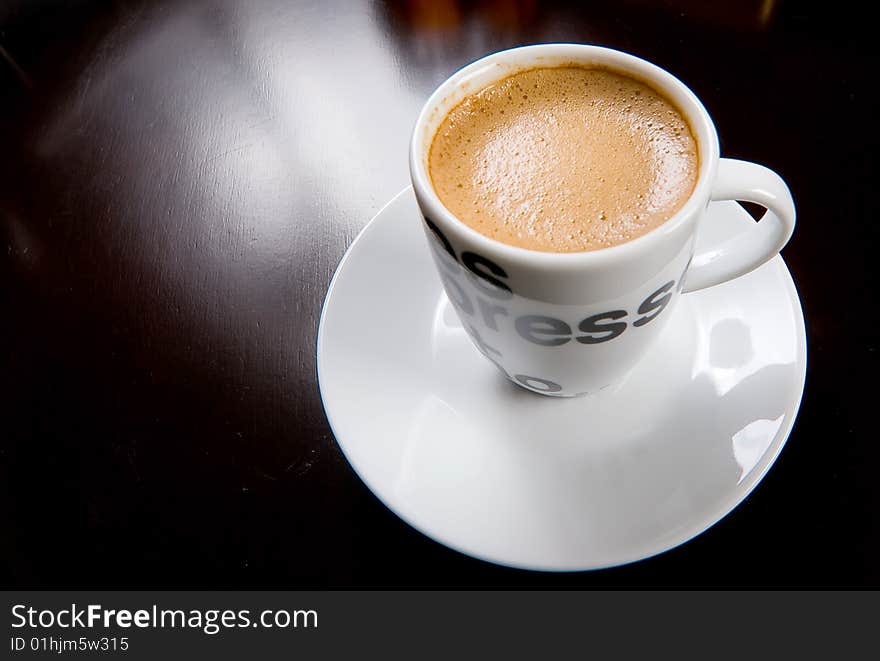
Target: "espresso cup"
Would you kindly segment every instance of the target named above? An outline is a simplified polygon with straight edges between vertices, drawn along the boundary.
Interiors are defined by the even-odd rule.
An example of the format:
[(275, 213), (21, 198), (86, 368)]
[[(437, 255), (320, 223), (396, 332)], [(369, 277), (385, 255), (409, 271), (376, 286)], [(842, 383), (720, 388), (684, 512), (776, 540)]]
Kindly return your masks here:
[[(693, 92), (668, 72), (635, 56), (602, 47), (573, 44), (545, 44), (512, 49), (489, 55), (457, 71), (431, 95), (417, 119), (410, 146), (410, 173), (431, 253), (447, 296), (476, 348), (515, 383), (537, 394), (566, 397), (594, 393), (625, 378), (663, 331), (681, 294), (717, 285), (752, 271), (777, 254), (791, 237), (795, 222), (795, 206), (786, 184), (775, 172), (754, 163), (720, 158), (717, 133), (709, 114)], [(449, 111), (468, 96), (489, 85), (525, 69), (573, 64), (613, 69), (650, 85), (674, 103), (688, 122), (698, 147), (699, 171), (692, 194), (673, 216), (650, 232), (626, 242), (593, 251), (566, 253), (542, 252), (505, 244), (483, 235), (459, 220), (444, 206), (433, 188), (427, 164), (433, 136)], [(767, 209), (761, 221), (720, 246), (695, 255), (695, 239), (710, 200), (739, 200), (757, 203)]]

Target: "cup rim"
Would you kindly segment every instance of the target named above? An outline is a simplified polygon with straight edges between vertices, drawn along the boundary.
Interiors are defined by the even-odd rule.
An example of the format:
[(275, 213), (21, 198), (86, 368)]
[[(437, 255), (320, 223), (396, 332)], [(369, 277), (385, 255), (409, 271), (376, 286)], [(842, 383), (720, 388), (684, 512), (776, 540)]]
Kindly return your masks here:
[[(423, 106), (412, 132), (409, 154), (410, 175), (418, 198), (435, 221), (440, 217), (461, 236), (484, 251), (508, 262), (520, 263), (524, 262), (546, 268), (574, 268), (592, 265), (598, 266), (648, 252), (665, 238), (675, 233), (708, 202), (718, 166), (720, 150), (717, 132), (708, 112), (695, 94), (677, 78), (657, 65), (629, 53), (601, 46), (573, 43), (545, 43), (518, 47), (489, 54), (459, 69), (436, 88)], [(499, 63), (538, 58), (542, 56), (551, 57), (560, 62), (565, 61), (605, 65), (610, 69), (624, 72), (655, 86), (671, 97), (690, 125), (698, 145), (700, 164), (696, 185), (687, 200), (675, 214), (656, 228), (634, 239), (612, 246), (589, 251), (567, 252), (548, 252), (510, 245), (484, 235), (467, 225), (446, 208), (435, 191), (427, 170), (426, 153), (430, 146), (423, 137), (423, 130), (448, 94), (467, 80)], [(511, 70), (500, 69), (497, 81), (512, 74)], [(535, 65), (523, 64), (523, 70)], [(490, 83), (484, 83), (476, 89), (481, 89)]]

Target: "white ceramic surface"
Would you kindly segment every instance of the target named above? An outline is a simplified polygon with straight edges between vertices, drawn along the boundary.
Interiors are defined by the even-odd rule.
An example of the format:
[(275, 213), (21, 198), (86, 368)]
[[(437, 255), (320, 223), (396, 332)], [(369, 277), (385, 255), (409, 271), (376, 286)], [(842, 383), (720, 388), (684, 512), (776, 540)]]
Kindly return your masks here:
[[(731, 511), (755, 486), (777, 457), (793, 425), (803, 390), (806, 361), (804, 325), (797, 293), (783, 261), (779, 256), (749, 274), (716, 287), (684, 295), (654, 347), (622, 383), (586, 398), (558, 399), (536, 396), (512, 384), (476, 351), (446, 298), (431, 260), (412, 190), (407, 188), (367, 225), (343, 258), (327, 294), (318, 335), (318, 375), (325, 410), (338, 443), (358, 475), (388, 507), (416, 529), (451, 548), (488, 561), (529, 569), (584, 570), (632, 562), (672, 548), (700, 533)], [(705, 251), (755, 224), (735, 202), (712, 202), (697, 247)]]
[[(711, 118), (697, 96), (671, 74), (638, 57), (611, 49), (585, 44), (537, 44), (493, 53), (456, 71), (429, 97), (414, 127), (410, 151), (410, 172), (415, 194), (445, 291), (476, 346), (517, 384), (532, 391), (558, 397), (572, 397), (614, 386), (638, 363), (663, 332), (681, 298), (680, 293), (703, 289), (748, 273), (775, 256), (791, 236), (796, 218), (794, 202), (784, 181), (775, 172), (754, 163), (720, 158), (718, 138)], [(687, 120), (698, 145), (700, 167), (695, 188), (683, 206), (659, 227), (627, 242), (597, 250), (567, 253), (539, 252), (505, 244), (481, 234), (454, 216), (437, 197), (427, 168), (431, 141), (446, 113), (468, 95), (516, 71), (537, 66), (552, 66), (574, 62), (587, 66), (605, 66), (645, 81), (673, 101)], [(708, 250), (693, 250), (710, 200), (748, 200), (768, 208), (763, 218), (729, 241), (716, 243)], [(583, 171), (584, 185), (589, 187), (589, 171)]]

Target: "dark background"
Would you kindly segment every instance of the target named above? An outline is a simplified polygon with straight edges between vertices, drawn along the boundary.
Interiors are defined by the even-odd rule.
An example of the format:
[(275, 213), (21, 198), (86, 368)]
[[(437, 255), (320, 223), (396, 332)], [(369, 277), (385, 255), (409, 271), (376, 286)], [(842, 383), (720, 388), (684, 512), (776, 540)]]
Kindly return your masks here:
[[(873, 23), (847, 3), (649, 1), (561, 3), (515, 2), (285, 2), (280, 0), (141, 2), (3, 0), (0, 6), (0, 514), (1, 584), (20, 587), (665, 586), (863, 586), (880, 584), (878, 405), (877, 225), (874, 212), (878, 58)], [(546, 41), (592, 42), (632, 52), (674, 72), (699, 95), (715, 119), (725, 155), (765, 163), (787, 179), (799, 208), (799, 224), (784, 254), (802, 296), (809, 343), (807, 384), (799, 418), (780, 460), (746, 502), (704, 535), (661, 556), (618, 569), (572, 574), (545, 574), (506, 569), (456, 554), (414, 531), (383, 507), (354, 475), (335, 444), (322, 411), (315, 375), (315, 339), (321, 303), (335, 266), (360, 228), (407, 182), (406, 145), (419, 108), (432, 89), (458, 67), (495, 49)]]

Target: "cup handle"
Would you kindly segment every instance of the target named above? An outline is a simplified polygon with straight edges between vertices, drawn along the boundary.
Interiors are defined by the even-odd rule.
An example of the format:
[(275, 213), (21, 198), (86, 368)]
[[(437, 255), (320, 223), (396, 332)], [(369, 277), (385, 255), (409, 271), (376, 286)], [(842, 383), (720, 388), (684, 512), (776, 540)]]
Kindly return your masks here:
[(711, 200), (739, 200), (752, 202), (766, 207), (767, 211), (758, 223), (716, 248), (695, 255), (687, 272), (683, 292), (692, 292), (719, 284), (745, 274), (760, 266), (778, 253), (788, 241), (794, 229), (796, 216), (794, 203), (789, 189), (779, 175), (764, 166), (749, 162), (731, 159), (720, 159), (718, 174), (711, 195)]

